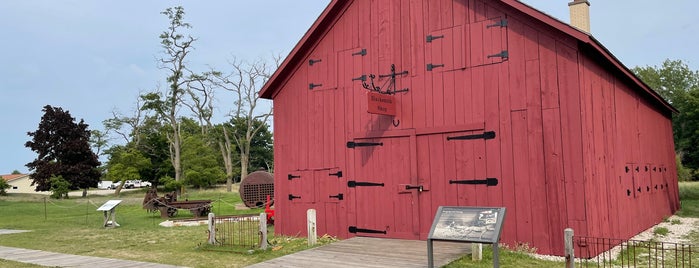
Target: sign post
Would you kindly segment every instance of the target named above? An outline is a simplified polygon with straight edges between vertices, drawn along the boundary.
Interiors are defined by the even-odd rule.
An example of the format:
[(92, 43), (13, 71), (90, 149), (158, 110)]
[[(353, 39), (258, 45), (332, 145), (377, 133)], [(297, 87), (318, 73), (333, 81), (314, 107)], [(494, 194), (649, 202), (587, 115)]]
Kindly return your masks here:
[(493, 244), (493, 267), (499, 267), (499, 250), (498, 245), (500, 237), (506, 209), (503, 207), (462, 207), (440, 206), (436, 214), (428, 236), (427, 244), (428, 248), (428, 267), (434, 267), (433, 250), (433, 241), (440, 241)]
[(122, 200), (108, 200), (108, 201), (98, 208), (97, 211), (103, 211), (104, 215), (104, 220), (103, 227), (107, 228), (108, 227), (116, 227), (120, 226), (116, 221), (116, 214), (115, 210), (118, 205), (118, 204), (122, 202)]

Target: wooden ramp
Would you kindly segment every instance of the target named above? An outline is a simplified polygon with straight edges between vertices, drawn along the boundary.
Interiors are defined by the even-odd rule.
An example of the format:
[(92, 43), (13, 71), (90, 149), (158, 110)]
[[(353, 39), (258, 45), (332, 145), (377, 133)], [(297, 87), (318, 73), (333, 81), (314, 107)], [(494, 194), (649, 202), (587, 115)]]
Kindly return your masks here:
[(20, 262), (52, 267), (81, 267), (90, 268), (99, 267), (122, 268), (130, 267), (161, 268), (174, 268), (178, 266), (144, 262), (95, 257), (65, 254), (36, 250), (0, 246), (0, 259), (10, 260)]
[[(359, 237), (355, 237), (320, 247), (299, 252), (249, 266), (253, 268), (282, 267), (305, 267), (309, 268), (344, 267), (370, 267), (374, 268), (385, 267), (427, 267), (427, 241), (391, 239)], [(445, 242), (434, 242), (434, 263), (436, 268), (447, 264), (470, 252), (470, 244)]]

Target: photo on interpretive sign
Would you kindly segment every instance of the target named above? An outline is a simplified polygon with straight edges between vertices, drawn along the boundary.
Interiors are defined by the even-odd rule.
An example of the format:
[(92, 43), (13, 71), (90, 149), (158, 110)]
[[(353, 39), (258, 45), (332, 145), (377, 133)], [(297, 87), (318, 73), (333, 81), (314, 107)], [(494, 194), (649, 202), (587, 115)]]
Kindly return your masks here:
[(440, 207), (435, 217), (430, 234), (430, 239), (441, 240), (465, 241), (487, 243), (496, 243), (499, 239), (502, 222), (504, 215), (504, 208), (463, 207)]

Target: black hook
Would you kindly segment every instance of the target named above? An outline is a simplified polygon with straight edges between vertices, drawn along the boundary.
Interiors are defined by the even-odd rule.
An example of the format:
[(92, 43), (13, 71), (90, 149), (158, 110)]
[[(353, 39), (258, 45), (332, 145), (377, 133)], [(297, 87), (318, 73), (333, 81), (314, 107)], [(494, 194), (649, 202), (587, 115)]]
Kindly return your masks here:
[(392, 123), (394, 127), (398, 127), (400, 124), (400, 120), (398, 119), (397, 121), (392, 119)]

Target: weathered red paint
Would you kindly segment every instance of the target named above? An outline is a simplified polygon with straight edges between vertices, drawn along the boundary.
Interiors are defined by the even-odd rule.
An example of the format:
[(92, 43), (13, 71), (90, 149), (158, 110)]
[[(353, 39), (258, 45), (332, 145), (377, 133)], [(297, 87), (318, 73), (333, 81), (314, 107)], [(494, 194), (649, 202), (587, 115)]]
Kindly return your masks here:
[[(317, 209), (318, 233), (349, 237), (349, 226), (387, 233), (357, 233), (366, 236), (425, 239), (437, 207), (445, 205), (470, 206), (505, 206), (508, 210), (501, 240), (509, 244), (527, 243), (545, 254), (563, 255), (563, 228), (572, 227), (578, 235), (628, 238), (677, 211), (679, 204), (670, 115), (677, 111), (637, 78), (592, 37), (515, 0), (488, 1), (478, 0), (401, 1), (338, 0), (331, 3), (265, 86), (261, 96), (274, 99), (276, 232), (289, 235), (305, 234), (306, 209)], [(396, 65), (396, 72), (409, 71), (395, 80), (397, 89), (409, 88), (409, 92), (395, 94), (395, 116), (367, 113), (369, 103), (360, 77), (390, 73), (391, 63)], [(449, 183), (455, 180), (476, 180), (497, 177), (498, 186)], [(483, 134), (494, 130), (496, 138), (461, 140), (452, 137)], [(348, 148), (348, 143), (376, 145)]]

